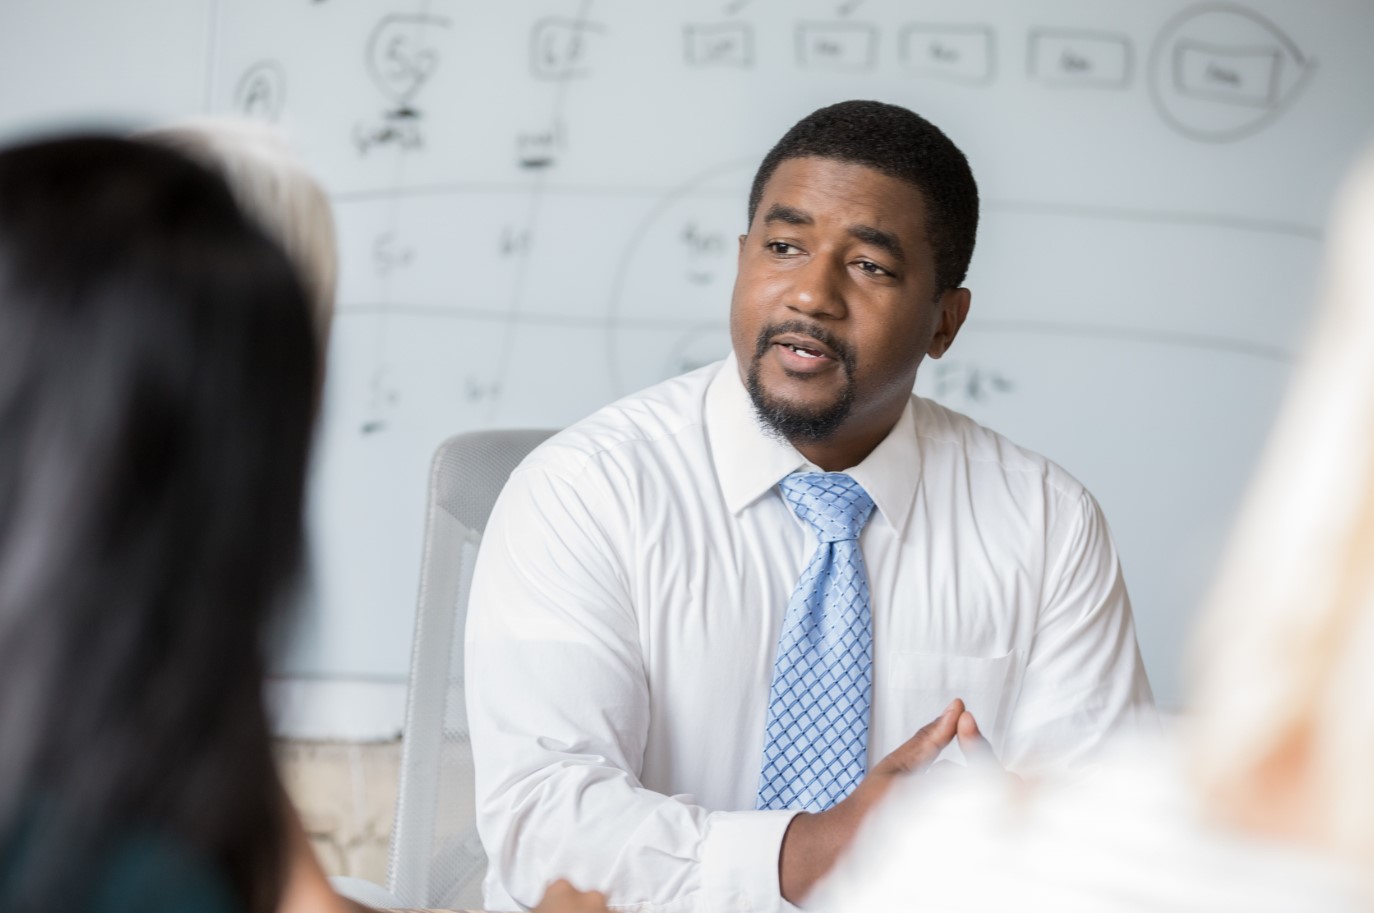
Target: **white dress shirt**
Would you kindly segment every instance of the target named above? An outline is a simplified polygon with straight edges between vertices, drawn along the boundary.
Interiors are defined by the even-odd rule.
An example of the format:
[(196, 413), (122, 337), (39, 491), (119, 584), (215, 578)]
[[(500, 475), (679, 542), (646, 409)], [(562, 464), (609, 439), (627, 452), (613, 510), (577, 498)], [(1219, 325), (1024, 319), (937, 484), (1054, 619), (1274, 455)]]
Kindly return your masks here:
[[(490, 862), (484, 905), (497, 910), (532, 906), (554, 877), (607, 892), (611, 905), (658, 911), (778, 910), (778, 854), (792, 811), (754, 811), (775, 652), (788, 600), (816, 545), (815, 534), (786, 506), (777, 481), (808, 464), (797, 450), (760, 429), (733, 357), (620, 400), (549, 440), (516, 469), (493, 511), (477, 561), (467, 626), (466, 683), (476, 777), (478, 827)], [(1153, 715), (1118, 559), (1099, 508), (1082, 486), (1056, 465), (932, 401), (913, 396), (893, 432), (850, 473), (876, 502), (860, 541), (869, 580), (874, 635), (869, 764), (874, 764), (961, 696), (1005, 766), (1020, 773), (1068, 765), (1084, 760), (1107, 733)]]

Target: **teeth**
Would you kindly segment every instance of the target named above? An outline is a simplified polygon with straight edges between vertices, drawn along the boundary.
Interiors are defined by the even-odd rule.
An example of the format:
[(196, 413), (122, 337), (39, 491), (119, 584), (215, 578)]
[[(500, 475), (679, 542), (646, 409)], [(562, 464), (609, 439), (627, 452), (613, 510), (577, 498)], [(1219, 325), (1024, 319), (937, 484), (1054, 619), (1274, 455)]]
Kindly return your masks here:
[(789, 345), (790, 349), (803, 357), (812, 358), (817, 358), (821, 357), (820, 354), (806, 349), (801, 348), (795, 345)]

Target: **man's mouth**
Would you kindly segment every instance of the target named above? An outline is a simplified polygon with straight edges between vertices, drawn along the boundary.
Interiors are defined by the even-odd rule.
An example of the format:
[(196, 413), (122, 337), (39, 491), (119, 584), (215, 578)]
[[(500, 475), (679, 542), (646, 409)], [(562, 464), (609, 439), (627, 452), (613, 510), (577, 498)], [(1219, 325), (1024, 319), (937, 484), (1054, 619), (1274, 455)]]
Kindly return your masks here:
[(755, 367), (766, 356), (792, 378), (829, 376), (837, 370), (851, 378), (855, 370), (854, 355), (844, 340), (821, 326), (808, 322), (794, 320), (768, 325), (761, 329), (757, 338), (755, 357)]
[(776, 336), (771, 340), (773, 345), (788, 350), (803, 359), (818, 361), (826, 360), (839, 361), (832, 348), (811, 337), (796, 333), (784, 333)]
[(777, 343), (782, 345), (801, 356), (808, 358), (819, 359), (828, 357), (818, 351), (797, 345), (793, 344)]

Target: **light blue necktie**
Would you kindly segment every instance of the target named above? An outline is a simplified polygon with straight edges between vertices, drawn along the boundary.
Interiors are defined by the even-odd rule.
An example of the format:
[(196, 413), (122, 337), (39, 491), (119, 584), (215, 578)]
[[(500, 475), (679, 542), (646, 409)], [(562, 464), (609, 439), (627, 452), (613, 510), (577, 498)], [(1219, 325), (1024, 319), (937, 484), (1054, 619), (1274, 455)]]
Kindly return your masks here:
[(848, 795), (866, 773), (872, 666), (872, 636), (869, 591), (858, 537), (874, 506), (870, 497), (850, 476), (838, 473), (795, 473), (781, 480), (780, 489), (797, 514), (817, 532), (818, 549), (805, 568), (788, 605), (779, 644), (766, 721), (763, 760), (757, 803), (759, 809), (825, 810)]

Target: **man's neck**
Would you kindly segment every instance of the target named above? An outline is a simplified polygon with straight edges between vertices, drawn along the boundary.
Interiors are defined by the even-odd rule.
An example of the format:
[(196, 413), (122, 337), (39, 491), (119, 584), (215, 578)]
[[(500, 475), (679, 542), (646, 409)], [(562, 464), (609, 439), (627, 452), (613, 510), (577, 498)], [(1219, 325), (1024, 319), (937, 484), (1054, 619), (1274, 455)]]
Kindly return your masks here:
[(826, 472), (841, 472), (856, 466), (869, 456), (894, 428), (900, 413), (897, 417), (875, 429), (851, 429), (843, 427), (823, 441), (800, 443), (793, 442), (793, 446), (809, 461)]

